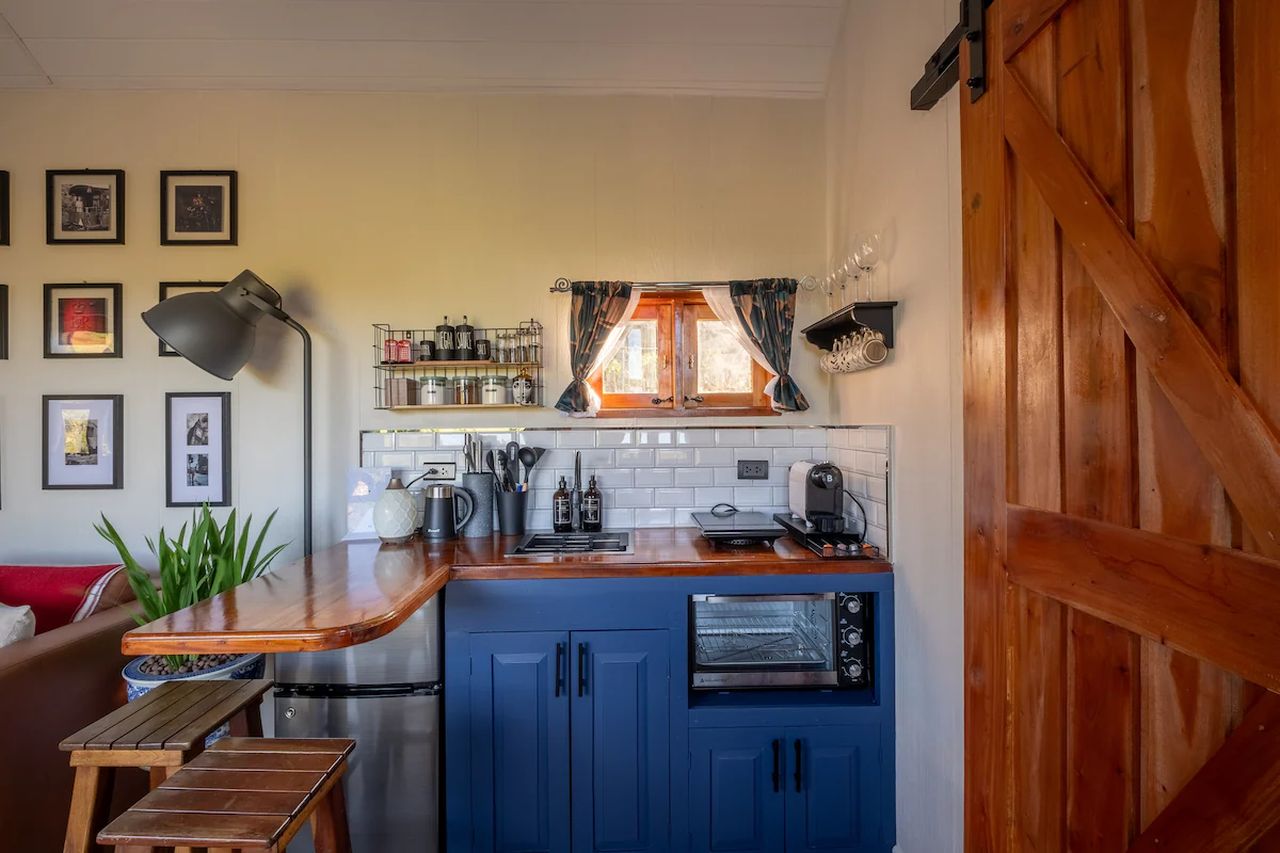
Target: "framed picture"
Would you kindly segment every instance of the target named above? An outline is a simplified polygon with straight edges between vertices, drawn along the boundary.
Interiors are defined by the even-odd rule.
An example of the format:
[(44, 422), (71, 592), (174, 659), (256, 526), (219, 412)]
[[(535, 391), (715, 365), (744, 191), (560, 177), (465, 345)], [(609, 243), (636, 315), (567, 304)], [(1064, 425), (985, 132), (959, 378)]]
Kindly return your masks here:
[(237, 173), (233, 171), (161, 171), (161, 245), (237, 245)]
[(107, 284), (46, 284), (44, 306), (44, 358), (122, 358), (122, 286), (117, 283)]
[(43, 396), (43, 398), (43, 488), (47, 490), (70, 489), (121, 489), (123, 485), (123, 395)]
[(48, 244), (123, 244), (125, 240), (125, 173), (121, 170), (48, 170), (46, 174), (46, 235)]
[(0, 360), (7, 360), (9, 348), (9, 290), (7, 285), (0, 284)]
[[(212, 292), (221, 289), (226, 282), (160, 282), (159, 287), (159, 301), (163, 301), (168, 298), (186, 293), (201, 292)], [(169, 357), (177, 357), (178, 353), (161, 340), (158, 344), (158, 352), (160, 356)]]
[(0, 246), (10, 246), (10, 185), (9, 172), (0, 170)]
[(171, 507), (190, 507), (207, 503), (212, 506), (228, 506), (231, 500), (230, 392), (216, 393), (166, 393), (166, 506)]

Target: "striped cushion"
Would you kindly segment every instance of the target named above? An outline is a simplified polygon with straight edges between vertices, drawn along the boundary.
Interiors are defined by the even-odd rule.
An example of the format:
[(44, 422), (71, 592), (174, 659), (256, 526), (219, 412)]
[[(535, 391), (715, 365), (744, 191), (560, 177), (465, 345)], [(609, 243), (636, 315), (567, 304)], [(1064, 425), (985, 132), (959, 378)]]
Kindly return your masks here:
[(133, 599), (123, 568), (118, 563), (86, 566), (22, 566), (0, 565), (0, 600), (12, 605), (29, 605), (35, 616), (37, 633), (42, 633), (83, 619), (95, 613)]

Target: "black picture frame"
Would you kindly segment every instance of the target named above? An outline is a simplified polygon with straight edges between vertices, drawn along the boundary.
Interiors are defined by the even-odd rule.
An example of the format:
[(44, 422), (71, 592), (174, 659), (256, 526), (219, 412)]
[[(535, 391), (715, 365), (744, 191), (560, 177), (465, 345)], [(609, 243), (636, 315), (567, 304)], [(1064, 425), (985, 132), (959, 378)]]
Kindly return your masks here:
[(0, 360), (7, 360), (9, 356), (9, 287), (5, 284), (0, 284)]
[[(165, 170), (160, 173), (160, 244), (166, 246), (238, 246), (238, 173), (234, 170)], [(176, 192), (179, 179), (188, 178), (219, 178), (225, 180), (227, 190), (223, 214), (226, 226), (217, 233), (225, 232), (227, 236), (218, 238), (186, 237), (178, 236), (170, 230), (169, 202), (171, 189)]]
[(9, 246), (11, 238), (10, 193), (10, 175), (8, 171), (0, 170), (0, 246)]
[[(171, 281), (169, 282), (160, 282), (158, 290), (158, 301), (162, 302), (167, 299), (181, 293), (173, 293), (174, 290), (187, 290), (191, 292), (213, 292), (225, 286), (226, 282), (182, 281)], [(180, 357), (179, 353), (171, 348), (162, 340), (158, 340), (158, 355), (162, 357)]]
[[(123, 488), (124, 458), (124, 395), (65, 394), (65, 395), (42, 395), (42, 489), (47, 490), (118, 490)], [(107, 400), (112, 402), (112, 481), (108, 484), (50, 484), (49, 416), (51, 403), (79, 401), (98, 401)]]
[[(213, 507), (231, 506), (231, 392), (170, 392), (165, 394), (165, 439), (166, 507), (198, 507), (207, 504)], [(172, 419), (173, 400), (185, 398), (217, 398), (221, 404), (221, 471), (222, 493), (219, 501), (174, 501), (174, 475), (173, 458), (174, 438), (172, 430)]]
[[(93, 169), (53, 169), (46, 171), (46, 242), (50, 245), (123, 245), (125, 241), (125, 227), (126, 223), (125, 210), (126, 197), (125, 188), (125, 172), (121, 170)], [(112, 203), (115, 231), (115, 236), (98, 238), (89, 237), (79, 238), (58, 237), (58, 226), (61, 216), (61, 205), (55, 203), (57, 180), (60, 176), (111, 177), (115, 179), (115, 193)]]
[[(122, 312), (122, 285), (117, 283), (47, 283), (44, 285), (43, 328), (43, 357), (47, 359), (123, 358)], [(56, 317), (53, 305), (59, 289), (92, 290), (103, 290), (112, 293), (111, 315), (112, 319), (112, 350), (108, 352), (54, 352), (52, 340)]]

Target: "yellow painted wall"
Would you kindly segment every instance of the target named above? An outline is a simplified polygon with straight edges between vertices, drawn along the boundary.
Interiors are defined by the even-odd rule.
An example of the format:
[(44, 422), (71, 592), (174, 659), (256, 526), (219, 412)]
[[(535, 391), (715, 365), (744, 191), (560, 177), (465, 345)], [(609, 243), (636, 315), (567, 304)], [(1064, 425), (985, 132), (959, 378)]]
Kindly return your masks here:
[[(344, 529), (342, 493), (347, 467), (357, 462), (357, 431), (362, 428), (566, 423), (554, 412), (428, 415), (373, 411), (372, 322), (433, 326), (443, 314), (498, 326), (534, 316), (550, 327), (546, 397), (552, 403), (567, 381), (567, 298), (546, 292), (554, 278), (709, 279), (808, 274), (822, 267), (824, 251), (824, 115), (821, 101), (712, 98), (56, 92), (0, 94), (0, 168), (12, 172), (13, 246), (0, 249), (0, 281), (11, 286), (11, 359), (0, 363), (0, 560), (92, 558), (106, 554), (89, 524), (103, 509), (134, 539), (185, 518), (183, 510), (164, 510), (163, 400), (166, 391), (230, 390), (233, 395), (233, 501), (256, 514), (281, 506), (280, 532), (291, 534), (300, 527), (300, 346), (290, 330), (264, 322), (252, 365), (227, 385), (179, 359), (162, 359), (139, 314), (154, 303), (162, 280), (223, 280), (249, 266), (283, 292), (287, 306), (316, 336), (316, 435), (317, 545), (334, 540)], [(125, 490), (47, 493), (40, 489), (40, 395), (119, 392), (125, 395)], [(45, 168), (121, 168), (127, 171), (127, 244), (123, 246), (45, 246), (44, 237)], [(44, 282), (123, 282), (125, 311), (123, 360), (42, 360), (41, 303)], [(198, 168), (239, 170), (240, 240), (238, 248), (159, 246), (159, 171)], [(798, 340), (794, 372), (815, 406), (810, 413), (769, 423), (819, 423), (828, 421), (829, 387), (816, 368), (816, 351)], [(825, 305), (813, 294), (800, 296), (798, 326), (822, 315)]]

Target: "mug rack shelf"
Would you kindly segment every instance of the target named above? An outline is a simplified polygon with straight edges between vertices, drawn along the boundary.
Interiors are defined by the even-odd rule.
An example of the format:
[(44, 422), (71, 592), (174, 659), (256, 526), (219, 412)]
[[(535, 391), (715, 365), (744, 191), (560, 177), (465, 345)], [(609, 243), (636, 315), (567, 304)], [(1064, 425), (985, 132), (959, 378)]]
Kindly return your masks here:
[[(424, 357), (428, 350), (422, 342), (435, 340), (435, 329), (394, 328), (388, 324), (374, 324), (373, 354), (375, 409), (395, 411), (430, 411), (434, 410), (538, 408), (542, 405), (543, 390), (542, 359), (544, 340), (542, 324), (527, 320), (518, 326), (474, 328), (474, 339), (487, 341), (494, 358), (458, 360)], [(481, 390), (475, 403), (455, 403), (454, 384), (459, 377), (474, 377), (482, 381), (485, 376), (503, 376), (508, 385), (502, 402), (484, 403)], [(447, 381), (450, 390), (440, 403), (426, 403), (423, 382), (432, 378), (441, 378)], [(511, 381), (524, 374), (532, 384), (530, 403), (516, 403)], [(398, 348), (393, 345), (397, 341), (408, 341), (406, 361), (389, 361), (388, 356)], [(512, 348), (520, 348), (509, 360), (501, 360), (508, 349), (499, 342), (509, 342)]]
[(863, 327), (870, 328), (881, 333), (888, 348), (894, 348), (894, 309), (899, 303), (895, 301), (853, 302), (801, 330), (809, 342), (823, 350), (831, 351), (835, 341), (841, 337)]

